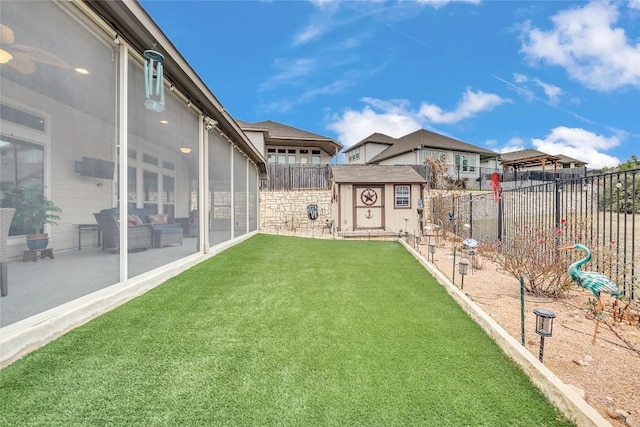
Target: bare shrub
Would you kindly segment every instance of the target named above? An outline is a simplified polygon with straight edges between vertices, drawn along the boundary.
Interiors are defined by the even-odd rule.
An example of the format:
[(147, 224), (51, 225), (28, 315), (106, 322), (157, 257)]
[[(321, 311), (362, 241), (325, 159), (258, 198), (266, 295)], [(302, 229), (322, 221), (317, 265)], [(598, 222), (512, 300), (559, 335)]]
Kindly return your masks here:
[(431, 167), (431, 173), (429, 181), (429, 187), (432, 189), (448, 189), (448, 168), (446, 164), (442, 161), (438, 159), (432, 158), (425, 158), (424, 163)]
[(490, 244), (486, 256), (498, 265), (501, 270), (518, 279), (522, 276), (525, 280), (525, 290), (537, 296), (562, 297), (575, 284), (567, 273), (568, 266), (586, 255), (580, 251), (559, 252), (558, 248), (581, 242), (592, 249), (592, 260), (589, 264), (591, 271), (598, 271), (609, 277), (615, 283), (624, 283), (624, 276), (628, 274), (630, 262), (618, 254), (614, 242), (605, 247), (595, 246), (597, 237), (594, 233), (591, 220), (587, 218), (577, 220), (571, 217), (562, 220), (559, 227), (544, 228), (538, 225), (514, 224), (503, 241)]
[[(525, 278), (525, 289), (528, 293), (539, 296), (545, 296), (558, 298), (566, 294), (573, 282), (567, 273), (567, 256), (556, 251), (561, 245), (566, 244), (567, 237), (562, 228), (543, 228), (537, 225), (531, 226), (527, 224), (515, 223), (502, 241), (488, 245), (486, 257), (498, 265), (501, 270), (517, 279), (521, 277)], [(565, 219), (562, 226), (566, 224)]]

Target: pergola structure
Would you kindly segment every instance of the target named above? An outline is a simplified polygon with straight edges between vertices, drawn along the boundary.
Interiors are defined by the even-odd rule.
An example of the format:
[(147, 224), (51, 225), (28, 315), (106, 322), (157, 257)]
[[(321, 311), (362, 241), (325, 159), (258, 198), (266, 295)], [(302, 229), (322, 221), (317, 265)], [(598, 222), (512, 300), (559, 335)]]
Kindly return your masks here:
[(535, 153), (535, 155), (528, 156), (515, 159), (507, 160), (504, 159), (500, 162), (503, 167), (503, 170), (510, 166), (517, 170), (523, 168), (537, 167), (540, 166), (543, 173), (548, 165), (552, 165), (554, 174), (557, 172), (557, 162), (561, 159), (559, 156), (555, 156), (533, 150), (529, 150)]

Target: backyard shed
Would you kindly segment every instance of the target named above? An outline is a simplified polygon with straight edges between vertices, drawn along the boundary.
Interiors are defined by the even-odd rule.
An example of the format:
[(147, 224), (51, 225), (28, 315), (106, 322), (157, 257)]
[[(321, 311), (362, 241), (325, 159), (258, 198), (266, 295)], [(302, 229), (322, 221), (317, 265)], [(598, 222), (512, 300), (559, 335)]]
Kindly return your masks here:
[(337, 232), (345, 236), (362, 233), (398, 233), (402, 230), (416, 234), (420, 229), (420, 221), (423, 203), (421, 189), (427, 181), (410, 166), (384, 166), (380, 165), (360, 166), (351, 165), (349, 166), (333, 166), (331, 171), (332, 213)]

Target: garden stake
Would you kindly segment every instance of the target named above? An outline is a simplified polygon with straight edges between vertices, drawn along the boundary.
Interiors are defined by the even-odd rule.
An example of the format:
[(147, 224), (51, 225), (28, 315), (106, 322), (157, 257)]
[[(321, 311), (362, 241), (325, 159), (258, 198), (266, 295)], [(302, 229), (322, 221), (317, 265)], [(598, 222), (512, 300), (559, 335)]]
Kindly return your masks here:
[(456, 248), (454, 244), (453, 251), (453, 265), (452, 280), (452, 284), (455, 285), (455, 277), (456, 273), (455, 270), (456, 252)]
[(521, 312), (521, 343), (524, 347), (525, 345), (525, 318), (524, 311), (525, 307), (524, 300), (524, 293), (525, 289), (524, 284), (524, 280), (522, 276), (520, 278), (520, 290)]

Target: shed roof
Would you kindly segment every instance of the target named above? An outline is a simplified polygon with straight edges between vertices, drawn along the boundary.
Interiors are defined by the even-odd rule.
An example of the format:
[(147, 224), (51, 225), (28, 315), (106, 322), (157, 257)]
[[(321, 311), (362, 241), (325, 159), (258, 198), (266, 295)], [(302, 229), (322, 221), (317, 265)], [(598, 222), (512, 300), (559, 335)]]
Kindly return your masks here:
[(332, 166), (331, 173), (333, 178), (336, 183), (423, 183), (427, 181), (410, 166), (382, 165), (351, 165), (349, 166)]

